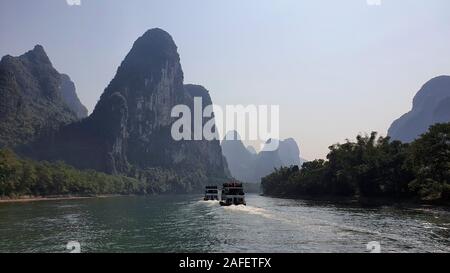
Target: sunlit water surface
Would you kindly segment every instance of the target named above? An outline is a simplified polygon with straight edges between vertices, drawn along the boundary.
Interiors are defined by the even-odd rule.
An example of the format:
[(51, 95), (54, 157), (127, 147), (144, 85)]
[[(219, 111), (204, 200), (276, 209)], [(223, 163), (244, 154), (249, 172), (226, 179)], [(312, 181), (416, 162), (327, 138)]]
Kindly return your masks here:
[(443, 209), (421, 207), (411, 208), (386, 207), (372, 208), (336, 205), (331, 203), (281, 199), (252, 195), (247, 196), (247, 206), (222, 207), (216, 202), (201, 201), (201, 195), (175, 195), (171, 196), (124, 197), (0, 204), (0, 252), (68, 252), (65, 245), (70, 241), (80, 241), (82, 252), (366, 252), (366, 243), (373, 241), (379, 241), (383, 252), (450, 252), (450, 212)]

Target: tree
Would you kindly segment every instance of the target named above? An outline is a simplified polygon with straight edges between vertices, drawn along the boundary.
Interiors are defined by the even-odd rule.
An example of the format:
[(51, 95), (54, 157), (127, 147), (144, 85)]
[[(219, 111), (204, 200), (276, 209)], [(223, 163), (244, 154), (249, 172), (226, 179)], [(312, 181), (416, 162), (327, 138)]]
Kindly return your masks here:
[(416, 177), (410, 185), (411, 190), (417, 192), (420, 197), (425, 200), (435, 200), (440, 199), (449, 200), (450, 190), (450, 123), (445, 124), (437, 124), (430, 127), (429, 131), (416, 140), (411, 145), (408, 163)]
[(6, 149), (4, 150), (0, 150), (0, 196), (10, 195), (16, 191), (17, 185), (15, 182), (18, 180), (18, 176), (20, 171), (20, 163), (17, 159), (15, 155), (12, 151)]

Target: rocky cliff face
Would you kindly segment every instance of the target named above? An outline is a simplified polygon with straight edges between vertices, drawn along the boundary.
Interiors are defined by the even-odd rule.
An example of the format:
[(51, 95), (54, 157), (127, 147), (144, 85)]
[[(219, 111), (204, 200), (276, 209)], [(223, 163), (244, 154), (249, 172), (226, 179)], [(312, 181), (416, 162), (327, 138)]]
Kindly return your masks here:
[(200, 86), (183, 84), (183, 74), (176, 45), (169, 34), (160, 29), (153, 29), (148, 31), (135, 42), (131, 50), (120, 65), (115, 76), (102, 95), (92, 114), (87, 118), (77, 123), (66, 126), (59, 133), (40, 141), (30, 148), (30, 153), (42, 159), (61, 160), (80, 168), (92, 168), (103, 172), (128, 174), (134, 170), (147, 170), (156, 167), (160, 168), (200, 172), (209, 177), (226, 177), (226, 163), (222, 156), (221, 148), (218, 141), (175, 141), (171, 135), (171, 127), (175, 119), (171, 117), (171, 109), (177, 104), (193, 105), (194, 96), (202, 96), (204, 106), (212, 103), (207, 90)]
[(13, 147), (30, 142), (42, 134), (57, 130), (60, 126), (77, 120), (77, 116), (63, 100), (61, 88), (63, 80), (61, 75), (53, 67), (42, 46), (36, 45), (34, 49), (18, 57), (4, 56), (0, 62), (0, 147)]
[[(254, 153), (244, 146), (237, 132), (231, 132), (226, 135), (234, 135), (233, 140), (225, 139), (222, 143), (222, 147), (223, 153), (227, 160), (231, 175), (237, 179), (246, 182), (251, 182), (256, 183), (260, 182), (261, 178), (273, 172), (274, 168), (278, 168), (282, 166), (288, 166), (295, 165), (300, 166), (302, 163), (299, 148), (295, 140), (291, 138), (278, 141), (279, 145), (277, 150), (273, 151), (267, 151), (264, 149), (258, 153)], [(269, 143), (272, 140), (268, 140)]]
[(393, 122), (388, 131), (388, 135), (393, 139), (405, 142), (410, 142), (417, 138), (420, 135), (426, 132), (430, 126), (436, 123), (449, 122), (450, 120), (450, 76), (441, 76), (433, 79), (426, 83), (419, 91), (414, 98), (412, 110)]
[[(188, 141), (181, 145), (192, 150), (187, 152), (189, 156), (188, 161), (198, 161), (203, 158), (205, 159), (199, 167), (206, 170), (209, 175), (218, 177), (229, 176), (229, 172), (226, 160), (222, 155), (222, 149), (220, 145), (220, 141), (216, 139), (211, 141), (205, 140), (197, 140), (191, 143), (193, 141)], [(184, 85), (185, 97), (185, 104), (190, 106), (193, 110), (193, 102), (195, 97), (202, 98), (202, 111), (206, 107), (213, 104), (212, 100), (207, 89), (199, 85), (188, 84)], [(213, 118), (202, 118), (202, 124), (203, 126)], [(191, 136), (193, 140), (195, 136)]]
[(61, 94), (64, 101), (69, 107), (77, 116), (80, 119), (87, 117), (88, 113), (88, 111), (86, 107), (82, 104), (77, 95), (75, 85), (72, 81), (69, 76), (65, 74), (61, 74)]
[(127, 136), (127, 130), (128, 108), (124, 97), (119, 93), (114, 93), (97, 105), (95, 115), (92, 115), (82, 120), (62, 127), (59, 131), (48, 134), (22, 149), (20, 152), (35, 159), (53, 161), (61, 160), (80, 169), (92, 169), (113, 174), (128, 173), (130, 165), (127, 160), (126, 153), (127, 144), (126, 140)]

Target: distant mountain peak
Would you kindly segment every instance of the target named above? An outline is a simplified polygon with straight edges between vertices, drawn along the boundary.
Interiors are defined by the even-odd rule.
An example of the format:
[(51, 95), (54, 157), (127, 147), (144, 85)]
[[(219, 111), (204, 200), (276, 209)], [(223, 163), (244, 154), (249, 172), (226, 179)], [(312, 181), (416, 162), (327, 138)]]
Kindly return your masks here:
[[(166, 112), (171, 110), (168, 108), (177, 102), (183, 101), (185, 95), (183, 83), (184, 78), (179, 56), (175, 42), (169, 34), (161, 29), (150, 29), (137, 39), (117, 70), (116, 74), (102, 95), (100, 101), (105, 97), (107, 97), (116, 92), (121, 92), (127, 101), (129, 109), (135, 108), (136, 99), (146, 99), (152, 93), (161, 97), (166, 97), (161, 102), (167, 106), (160, 109)], [(157, 116), (170, 117), (170, 111), (168, 116), (164, 112)], [(167, 125), (169, 120), (164, 118), (161, 122)]]
[(63, 101), (61, 93), (61, 75), (52, 65), (43, 47), (37, 44), (33, 49), (17, 57), (8, 55), (2, 58), (0, 65), (0, 146), (14, 147), (32, 141), (41, 135), (57, 130), (60, 126), (77, 120), (75, 113), (69, 109), (68, 105)]
[(237, 140), (240, 141), (242, 140), (240, 135), (236, 130), (232, 130), (232, 131), (227, 132), (224, 138), (224, 140), (231, 141)]
[(414, 97), (412, 109), (408, 112), (393, 122), (388, 131), (388, 135), (393, 139), (408, 142), (412, 141), (422, 134), (426, 132), (431, 125), (440, 122), (450, 122), (450, 76), (439, 76), (430, 80), (424, 84)]
[(26, 58), (30, 61), (37, 63), (43, 64), (47, 64), (51, 65), (51, 62), (43, 46), (38, 44), (39, 45), (35, 45), (33, 49), (27, 52), (21, 56), (19, 57)]
[(136, 40), (136, 41), (149, 40), (153, 41), (156, 40), (169, 42), (172, 45), (176, 46), (171, 35), (166, 31), (160, 28), (154, 28), (147, 30), (141, 37)]
[[(230, 131), (226, 134), (229, 138), (225, 138), (222, 142), (222, 147), (223, 155), (226, 157), (230, 171), (232, 176), (239, 180), (247, 182), (260, 182), (261, 177), (266, 175), (273, 171), (273, 169), (282, 166), (301, 165), (303, 160), (300, 157), (300, 153), (299, 148), (296, 142), (292, 137), (285, 140), (269, 139), (265, 142), (265, 146), (258, 154), (252, 146), (245, 147), (240, 139), (239, 134), (235, 131)], [(274, 142), (278, 144), (278, 149), (272, 150)], [(231, 141), (231, 136), (238, 136), (239, 138)]]
[(179, 61), (179, 56), (177, 51), (177, 47), (172, 37), (168, 33), (163, 30), (158, 28), (154, 28), (149, 30), (136, 40), (133, 45), (130, 51), (123, 62), (123, 64), (130, 63), (136, 65), (150, 64), (154, 66), (168, 59), (174, 59), (175, 61)]
[(30, 51), (36, 54), (42, 54), (46, 56), (46, 53), (43, 46), (39, 44), (35, 45), (33, 49)]

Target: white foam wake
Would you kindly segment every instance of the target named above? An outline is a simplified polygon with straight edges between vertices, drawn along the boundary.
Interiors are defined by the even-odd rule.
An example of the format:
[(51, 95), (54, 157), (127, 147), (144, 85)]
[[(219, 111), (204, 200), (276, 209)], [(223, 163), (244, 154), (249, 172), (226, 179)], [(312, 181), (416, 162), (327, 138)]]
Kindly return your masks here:
[(219, 205), (219, 201), (217, 200), (209, 200), (205, 201), (203, 200), (199, 200), (198, 203), (203, 204), (209, 206), (217, 206)]
[(275, 219), (273, 214), (272, 214), (268, 211), (265, 209), (251, 206), (237, 205), (231, 205), (233, 206), (228, 206), (224, 207), (225, 210), (235, 212), (241, 212), (250, 214), (255, 215), (257, 215), (271, 219)]

